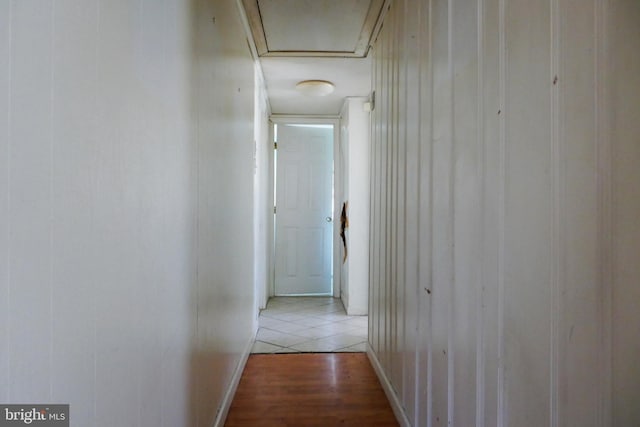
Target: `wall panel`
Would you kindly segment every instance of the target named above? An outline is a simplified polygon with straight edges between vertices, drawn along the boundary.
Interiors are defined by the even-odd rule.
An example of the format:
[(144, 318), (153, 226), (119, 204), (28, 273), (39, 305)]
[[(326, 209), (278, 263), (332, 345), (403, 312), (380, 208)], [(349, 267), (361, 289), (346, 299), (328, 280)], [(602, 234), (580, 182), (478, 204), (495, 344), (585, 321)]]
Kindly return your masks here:
[(640, 319), (635, 288), (640, 275), (633, 265), (639, 265), (640, 239), (634, 239), (638, 214), (637, 135), (635, 128), (640, 110), (637, 58), (639, 9), (635, 2), (555, 0), (543, 4), (517, 0), (426, 0), (414, 2), (393, 1), (373, 50), (376, 109), (372, 112), (373, 149), (372, 158), (371, 287), (375, 308), (370, 315), (372, 357), (378, 358), (410, 424), (418, 426), (458, 425), (497, 426), (605, 426), (638, 424), (637, 386), (640, 376), (630, 362)]
[(499, 424), (499, 402), (501, 383), (499, 379), (501, 339), (501, 304), (500, 300), (499, 267), (501, 251), (502, 197), (501, 193), (503, 181), (501, 131), (500, 121), (502, 121), (500, 87), (498, 76), (502, 75), (501, 64), (502, 55), (499, 42), (500, 24), (500, 0), (485, 0), (478, 3), (478, 139), (478, 169), (481, 177), (479, 198), (480, 208), (478, 214), (480, 222), (479, 229), (480, 248), (478, 257), (480, 274), (479, 283), (481, 294), (481, 306), (478, 310), (478, 340), (479, 344), (478, 373), (477, 425), (493, 426)]
[(419, 155), (418, 172), (418, 238), (418, 277), (417, 290), (418, 296), (416, 369), (413, 374), (416, 378), (415, 425), (428, 425), (433, 407), (433, 387), (432, 314), (433, 264), (433, 197), (433, 146), (430, 142), (433, 134), (432, 118), (433, 110), (433, 69), (431, 65), (433, 53), (433, 3), (429, 2), (421, 2), (420, 15), (420, 27), (418, 32), (419, 50), (418, 70), (419, 86), (418, 97), (419, 113), (419, 137), (417, 141)]
[(431, 126), (431, 134), (427, 144), (432, 145), (431, 182), (431, 204), (433, 225), (431, 231), (432, 281), (428, 293), (431, 306), (431, 316), (429, 320), (431, 331), (431, 359), (432, 367), (431, 388), (432, 410), (428, 418), (433, 426), (447, 425), (452, 407), (450, 406), (453, 390), (450, 386), (453, 362), (449, 357), (451, 349), (451, 338), (450, 331), (453, 309), (451, 296), (453, 291), (452, 237), (453, 229), (452, 192), (452, 121), (452, 88), (449, 45), (451, 36), (449, 15), (450, 5), (444, 1), (432, 1), (431, 60), (429, 65), (432, 69), (432, 104), (430, 120)]
[(553, 258), (557, 256), (556, 240), (552, 230), (554, 217), (553, 194), (555, 184), (552, 157), (553, 153), (551, 125), (551, 91), (550, 12), (548, 3), (531, 9), (529, 1), (509, 1), (506, 6), (505, 21), (506, 45), (505, 107), (503, 112), (505, 123), (505, 165), (504, 284), (505, 397), (509, 423), (515, 425), (527, 424), (542, 425), (549, 422), (550, 412), (551, 340), (550, 331), (552, 327), (552, 287), (556, 284), (552, 269)]
[[(405, 72), (406, 58), (405, 54), (404, 37), (400, 37), (401, 32), (406, 31), (405, 24), (404, 1), (399, 1), (395, 17), (396, 21), (394, 25), (396, 32), (394, 36), (393, 56), (395, 80), (394, 85), (394, 121), (399, 124), (394, 128), (393, 159), (393, 173), (395, 184), (393, 195), (393, 221), (391, 233), (393, 239), (392, 254), (392, 282), (397, 283), (397, 286), (392, 287), (394, 302), (394, 307), (392, 315), (395, 338), (393, 348), (392, 366), (394, 371), (394, 384), (402, 384), (403, 378), (403, 350), (405, 346), (404, 317), (398, 314), (405, 312), (405, 302), (404, 298), (406, 285), (404, 277), (403, 261), (405, 257), (405, 235), (404, 231), (405, 213), (403, 208), (406, 204), (405, 195), (406, 181), (405, 177), (406, 153), (405, 134), (406, 130), (406, 111), (404, 107), (407, 89)], [(404, 395), (404, 387), (396, 389), (399, 394)]]
[(419, 168), (420, 106), (419, 102), (420, 88), (420, 51), (419, 34), (422, 4), (418, 4), (416, 9), (410, 2), (404, 1), (402, 11), (405, 20), (406, 36), (403, 41), (404, 53), (403, 77), (405, 82), (404, 89), (404, 99), (400, 99), (403, 110), (400, 116), (404, 119), (403, 129), (404, 136), (399, 139), (406, 145), (406, 149), (401, 151), (404, 158), (404, 168), (401, 168), (405, 184), (404, 196), (405, 200), (404, 221), (401, 231), (405, 238), (404, 256), (399, 256), (400, 267), (404, 280), (404, 316), (402, 316), (404, 335), (404, 346), (400, 349), (403, 357), (403, 376), (402, 381), (404, 406), (409, 420), (415, 423), (416, 415), (417, 379), (415, 375), (417, 359), (418, 299), (419, 295), (418, 278), (419, 239), (418, 235), (419, 183)]
[[(558, 135), (561, 143), (558, 154), (563, 165), (559, 193), (559, 225), (563, 231), (558, 263), (560, 281), (559, 304), (560, 311), (558, 336), (559, 340), (558, 381), (558, 421), (560, 425), (570, 425), (593, 426), (598, 425), (598, 419), (582, 408), (598, 407), (599, 378), (591, 374), (601, 369), (598, 358), (599, 334), (598, 325), (600, 321), (594, 314), (598, 312), (598, 217), (592, 213), (598, 212), (598, 194), (593, 190), (597, 181), (597, 167), (596, 135), (597, 123), (596, 108), (597, 96), (593, 88), (597, 86), (594, 56), (596, 38), (593, 29), (595, 25), (595, 2), (587, 5), (573, 1), (560, 3), (559, 36), (558, 47), (563, 54), (558, 63), (558, 79), (556, 83), (559, 93)], [(572, 21), (568, 26), (567, 19), (570, 15)]]
[[(479, 296), (478, 292), (479, 266), (478, 258), (479, 250), (479, 196), (482, 179), (479, 175), (478, 146), (478, 43), (469, 43), (478, 33), (477, 4), (458, 1), (452, 4), (451, 16), (455, 25), (452, 30), (450, 49), (454, 53), (451, 59), (452, 78), (452, 124), (453, 161), (452, 166), (453, 242), (453, 272), (451, 329), (453, 376), (452, 380), (453, 422), (458, 425), (473, 425), (475, 420), (478, 389), (477, 366), (479, 356), (477, 345), (478, 330), (476, 324)], [(469, 402), (463, 406), (457, 402)]]

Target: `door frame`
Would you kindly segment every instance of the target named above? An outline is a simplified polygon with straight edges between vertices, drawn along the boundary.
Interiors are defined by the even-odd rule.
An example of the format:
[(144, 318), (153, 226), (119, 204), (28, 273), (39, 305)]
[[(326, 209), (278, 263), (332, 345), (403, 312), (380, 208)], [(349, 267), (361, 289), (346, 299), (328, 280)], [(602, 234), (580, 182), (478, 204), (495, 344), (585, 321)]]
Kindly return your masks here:
[[(288, 115), (274, 114), (270, 116), (269, 136), (271, 145), (274, 141), (273, 124), (333, 124), (333, 205), (332, 256), (333, 260), (332, 277), (332, 293), (335, 298), (340, 298), (340, 283), (339, 276), (341, 263), (339, 257), (339, 221), (334, 220), (340, 216), (339, 197), (338, 191), (341, 187), (341, 172), (338, 166), (340, 127), (340, 119), (338, 115), (332, 116), (320, 115)], [(274, 215), (269, 232), (270, 242), (269, 282), (266, 294), (270, 297), (275, 296), (275, 217)], [(273, 212), (275, 191), (275, 165), (273, 144), (269, 152), (269, 197)]]

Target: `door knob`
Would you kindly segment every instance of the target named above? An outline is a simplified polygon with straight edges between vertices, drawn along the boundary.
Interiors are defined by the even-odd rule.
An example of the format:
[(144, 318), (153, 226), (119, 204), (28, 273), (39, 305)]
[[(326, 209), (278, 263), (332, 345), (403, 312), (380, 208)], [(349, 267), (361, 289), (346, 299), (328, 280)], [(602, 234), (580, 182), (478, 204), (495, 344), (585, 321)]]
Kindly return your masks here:
[(332, 222), (332, 218), (329, 216), (327, 217), (326, 218), (327, 223), (328, 222)]

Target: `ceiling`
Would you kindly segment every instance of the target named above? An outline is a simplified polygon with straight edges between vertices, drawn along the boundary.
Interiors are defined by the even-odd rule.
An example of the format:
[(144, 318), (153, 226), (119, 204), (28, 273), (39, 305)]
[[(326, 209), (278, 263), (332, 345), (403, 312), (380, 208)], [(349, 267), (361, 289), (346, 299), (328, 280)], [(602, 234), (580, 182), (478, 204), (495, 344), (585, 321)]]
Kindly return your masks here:
[[(252, 37), (263, 71), (272, 114), (315, 115), (338, 115), (346, 97), (353, 96), (368, 96), (370, 92), (371, 62), (367, 55), (372, 38), (379, 27), (385, 0), (241, 0), (250, 28)], [(294, 87), (302, 80), (324, 80), (332, 82), (336, 87), (333, 93), (323, 97), (302, 96)]]

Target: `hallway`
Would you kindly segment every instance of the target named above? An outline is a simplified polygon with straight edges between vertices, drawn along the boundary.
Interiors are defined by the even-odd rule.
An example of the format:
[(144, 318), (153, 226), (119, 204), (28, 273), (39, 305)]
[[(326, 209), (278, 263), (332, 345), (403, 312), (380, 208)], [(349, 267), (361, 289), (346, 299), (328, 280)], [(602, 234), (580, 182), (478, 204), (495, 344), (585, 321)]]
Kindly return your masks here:
[[(69, 404), (72, 427), (222, 427), (246, 365), (250, 372), (259, 360), (285, 360), (285, 370), (314, 351), (346, 351), (320, 355), (325, 391), (339, 388), (355, 364), (367, 359), (389, 404), (402, 427), (640, 427), (640, 76), (640, 0), (0, 0), (0, 418), (5, 405)], [(300, 325), (285, 299), (266, 304), (275, 292), (274, 215), (291, 206), (274, 206), (275, 123), (334, 125), (332, 205), (318, 218), (333, 233), (322, 242), (332, 249), (332, 300), (308, 307), (323, 324)], [(368, 315), (368, 339), (363, 355), (363, 320), (349, 315)], [(321, 418), (331, 411), (317, 401), (312, 408)], [(289, 245), (290, 260), (304, 253), (304, 247)], [(310, 97), (307, 85), (322, 89)]]

